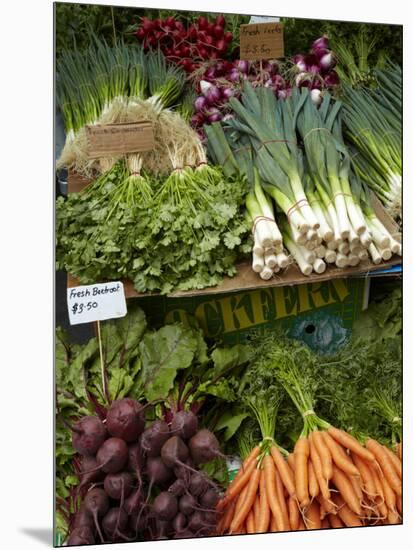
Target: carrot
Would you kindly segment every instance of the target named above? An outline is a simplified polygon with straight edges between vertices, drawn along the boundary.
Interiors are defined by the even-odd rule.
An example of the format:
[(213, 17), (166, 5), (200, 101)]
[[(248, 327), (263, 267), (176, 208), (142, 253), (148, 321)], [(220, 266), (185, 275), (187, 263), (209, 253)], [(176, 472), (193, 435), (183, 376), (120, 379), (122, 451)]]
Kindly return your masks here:
[(276, 521), (277, 529), (279, 531), (286, 531), (287, 527), (285, 521), (278, 497), (276, 487), (276, 479), (275, 475), (276, 471), (274, 462), (271, 456), (268, 455), (263, 458), (263, 464), (265, 479), (265, 489), (270, 509)]
[(395, 492), (393, 490), (387, 480), (385, 476), (383, 476), (381, 480), (382, 486), (383, 487), (384, 499), (389, 512), (388, 516), (391, 512), (395, 513), (397, 505), (396, 496)]
[(328, 429), (328, 433), (339, 443), (344, 447), (348, 449), (358, 455), (365, 460), (369, 462), (374, 462), (374, 454), (360, 444), (357, 439), (352, 436), (346, 432), (332, 426)]
[(373, 453), (379, 465), (384, 476), (387, 480), (391, 488), (395, 491), (397, 495), (401, 495), (402, 490), (401, 481), (395, 470), (391, 461), (388, 457), (386, 452), (382, 445), (378, 442), (372, 439), (368, 439), (366, 443), (366, 447)]
[(332, 480), (339, 491), (342, 497), (352, 512), (358, 515), (361, 515), (361, 503), (354, 491), (350, 481), (344, 472), (343, 472), (335, 466), (333, 466), (333, 476)]
[(369, 498), (374, 499), (377, 495), (376, 489), (373, 476), (369, 467), (363, 459), (358, 455), (352, 452), (351, 455), (354, 462), (358, 470), (359, 470), (362, 482), (362, 488), (364, 492)]
[(321, 461), (323, 470), (324, 477), (328, 482), (332, 476), (332, 459), (330, 451), (326, 445), (321, 431), (316, 430), (310, 434)]
[(255, 526), (254, 515), (253, 511), (253, 507), (252, 507), (249, 512), (247, 516), (246, 523), (246, 529), (248, 534), (252, 534), (256, 533)]
[(328, 517), (330, 522), (330, 526), (333, 528), (340, 528), (344, 527), (344, 525), (339, 516), (332, 514), (331, 513)]
[[(254, 519), (256, 532), (259, 532), (257, 531), (257, 527), (259, 520), (260, 516), (261, 502), (262, 497), (258, 495), (257, 495), (254, 501), (253, 508)], [(260, 480), (260, 486), (261, 484), (261, 478), (262, 480), (263, 476), (261, 473)], [(261, 490), (260, 488), (260, 492), (261, 494)]]
[(300, 515), (299, 522), (298, 530), (306, 530), (306, 527), (303, 520), (301, 516)]
[(244, 460), (240, 468), (234, 478), (232, 482), (234, 482), (244, 473), (246, 469), (250, 464), (252, 462), (257, 458), (261, 451), (261, 447), (258, 445), (253, 448), (249, 454)]
[(284, 495), (284, 486), (279, 472), (275, 466), (275, 478), (277, 495), (280, 506), (284, 519), (287, 530), (291, 530), (289, 519), (288, 509), (285, 496)]
[(360, 475), (356, 467), (346, 453), (341, 445), (332, 437), (326, 432), (322, 432), (322, 436), (331, 454), (333, 461), (338, 468), (345, 472), (349, 475), (356, 476)]
[(289, 521), (290, 523), (291, 530), (295, 531), (298, 530), (300, 517), (300, 514), (296, 499), (295, 499), (290, 496), (288, 500)]
[(310, 456), (313, 467), (317, 480), (320, 491), (323, 496), (326, 500), (330, 500), (330, 492), (328, 486), (327, 480), (324, 476), (321, 462), (320, 457), (314, 443), (313, 439), (310, 434), (309, 440), (310, 448)]
[(307, 530), (319, 529), (321, 528), (320, 507), (317, 501), (313, 500), (306, 510), (305, 513), (304, 520)]
[(295, 462), (295, 478), (296, 492), (299, 503), (304, 508), (308, 506), (310, 502), (308, 491), (308, 468), (309, 446), (308, 439), (305, 437), (300, 437), (297, 441), (294, 448)]
[(362, 526), (362, 523), (360, 519), (349, 507), (344, 501), (340, 494), (335, 494), (332, 498), (335, 503), (338, 507), (338, 515), (341, 520), (345, 526), (349, 527)]
[(322, 520), (325, 515), (332, 514), (336, 514), (337, 512), (335, 504), (329, 499), (328, 500), (324, 498), (320, 493), (316, 498), (320, 506), (320, 516)]
[(329, 528), (331, 527), (328, 516), (325, 516), (321, 522), (321, 528)]
[(286, 461), (277, 447), (273, 445), (270, 450), (273, 459), (277, 469), (281, 477), (283, 484), (288, 492), (289, 496), (295, 498), (296, 494), (294, 480), (294, 476), (292, 471), (289, 465)]
[(271, 516), (270, 521), (270, 532), (277, 532), (278, 530), (277, 523), (275, 518), (272, 514)]
[(244, 499), (240, 506), (238, 510), (235, 511), (233, 520), (232, 520), (230, 528), (230, 532), (237, 531), (245, 521), (253, 505), (258, 489), (261, 472), (260, 468), (255, 468), (252, 474), (251, 474)]
[(232, 521), (235, 509), (236, 502), (235, 500), (230, 503), (226, 509), (221, 521), (223, 522), (217, 527), (218, 534), (222, 534), (226, 532), (229, 528)]
[(291, 470), (294, 477), (295, 465), (295, 458), (293, 453), (289, 453), (287, 458), (287, 462), (290, 467)]
[(311, 459), (309, 459), (308, 462), (308, 478), (309, 490), (309, 494), (313, 500), (318, 494), (319, 494), (320, 490), (318, 482), (315, 473)]
[(402, 514), (403, 503), (402, 502), (402, 498), (401, 496), (397, 496), (396, 499), (396, 503), (397, 511), (400, 513), (398, 514)]
[(359, 502), (362, 502), (363, 498), (363, 494), (362, 490), (361, 481), (360, 477), (352, 476), (347, 475), (348, 478), (352, 486), (353, 490), (356, 495)]
[(215, 510), (219, 511), (223, 510), (229, 502), (235, 498), (235, 496), (239, 495), (242, 490), (248, 483), (253, 472), (256, 468), (255, 460), (251, 460), (251, 461), (240, 476), (235, 478), (229, 486), (223, 498), (218, 503)]
[(402, 479), (402, 466), (401, 461), (397, 455), (397, 454), (392, 451), (392, 450), (385, 446), (382, 448), (386, 451), (387, 455), (391, 461), (396, 472), (399, 478)]
[(267, 532), (269, 527), (271, 515), (271, 511), (269, 505), (266, 489), (266, 477), (263, 472), (260, 478), (260, 486), (259, 509), (258, 515), (255, 519), (257, 532), (259, 533), (263, 533)]
[(390, 511), (387, 518), (388, 524), (394, 525), (395, 524), (400, 524), (400, 518), (399, 514), (395, 511)]

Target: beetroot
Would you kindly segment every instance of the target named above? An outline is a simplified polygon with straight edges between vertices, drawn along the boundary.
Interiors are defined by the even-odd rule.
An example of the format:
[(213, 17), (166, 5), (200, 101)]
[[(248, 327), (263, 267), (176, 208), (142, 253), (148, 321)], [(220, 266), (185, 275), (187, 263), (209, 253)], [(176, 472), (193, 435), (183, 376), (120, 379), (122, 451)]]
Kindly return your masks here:
[(193, 412), (189, 411), (185, 411), (181, 410), (174, 414), (171, 424), (171, 432), (183, 439), (188, 439), (195, 435), (198, 429), (198, 421), (197, 417)]
[(218, 457), (223, 456), (220, 452), (218, 441), (213, 433), (206, 429), (202, 429), (195, 435), (191, 438), (188, 445), (190, 450), (191, 456), (195, 464), (203, 464), (209, 462)]
[(143, 496), (141, 491), (142, 490), (138, 489), (134, 491), (125, 499), (123, 507), (128, 515), (132, 515), (138, 513), (141, 508), (143, 504)]
[(106, 428), (100, 419), (95, 416), (87, 416), (80, 419), (72, 428), (72, 443), (75, 450), (82, 455), (95, 455), (107, 436)]
[(176, 539), (192, 538), (195, 536), (193, 532), (187, 529), (175, 534), (173, 538)]
[(103, 489), (98, 488), (94, 488), (86, 494), (83, 504), (85, 511), (91, 514), (93, 518), (96, 529), (102, 542), (104, 541), (100, 528), (99, 524), (98, 519), (104, 516), (107, 512), (109, 508), (109, 501), (108, 497)]
[(136, 441), (138, 437), (144, 430), (145, 422), (142, 412), (142, 407), (136, 400), (129, 398), (124, 398), (113, 402), (107, 413), (106, 422), (107, 430), (111, 436), (120, 438), (127, 442), (132, 442)]
[(174, 518), (172, 522), (172, 526), (175, 531), (180, 532), (184, 530), (184, 529), (187, 525), (187, 519), (185, 515), (181, 512), (179, 512)]
[(178, 502), (176, 498), (170, 493), (166, 491), (163, 491), (156, 497), (153, 503), (153, 511), (155, 515), (159, 520), (168, 521), (172, 520), (178, 512)]
[(179, 511), (188, 517), (189, 516), (198, 508), (198, 504), (196, 499), (191, 495), (189, 494), (184, 494), (179, 500)]
[(110, 498), (117, 500), (119, 500), (122, 498), (127, 498), (132, 491), (133, 478), (130, 473), (126, 472), (121, 472), (117, 473), (110, 473), (106, 475), (104, 482), (104, 489)]
[(128, 459), (128, 447), (124, 440), (113, 437), (106, 440), (99, 449), (96, 456), (98, 464), (105, 473), (116, 473), (123, 469)]
[(213, 525), (216, 524), (217, 520), (217, 512), (215, 511), (204, 511), (203, 514), (204, 519), (205, 521), (203, 522), (209, 525)]
[(89, 526), (81, 526), (74, 528), (67, 542), (67, 546), (77, 546), (90, 545), (95, 544), (95, 538), (93, 533)]
[(203, 515), (200, 511), (195, 511), (191, 516), (188, 524), (188, 528), (193, 531), (195, 532), (204, 527), (205, 523), (205, 521)]
[(81, 470), (79, 474), (80, 481), (79, 488), (80, 489), (90, 483), (99, 481), (103, 479), (103, 474), (101, 470), (95, 457), (93, 456), (85, 455), (82, 460), (81, 466)]
[(178, 497), (182, 496), (185, 493), (186, 489), (186, 485), (184, 481), (182, 479), (178, 478), (172, 484), (168, 489), (168, 490), (173, 496)]
[(144, 460), (142, 455), (142, 451), (141, 446), (139, 441), (128, 446), (128, 462), (127, 466), (128, 470), (135, 474), (141, 481), (141, 474), (143, 466)]
[(84, 506), (82, 506), (78, 512), (76, 514), (73, 521), (72, 526), (73, 529), (80, 527), (88, 527), (92, 529), (93, 532), (94, 530), (94, 522), (93, 518), (91, 514), (85, 510)]
[(152, 457), (159, 456), (163, 445), (168, 440), (171, 435), (169, 429), (168, 424), (162, 420), (157, 420), (148, 428), (143, 432), (141, 440), (141, 445), (142, 449), (148, 457)]
[(172, 477), (173, 473), (165, 464), (161, 457), (152, 457), (147, 460), (146, 469), (147, 475), (151, 485), (163, 485), (169, 481)]
[(166, 442), (163, 446), (161, 450), (161, 455), (165, 465), (171, 468), (181, 465), (186, 461), (189, 455), (188, 448), (179, 436), (171, 436)]
[(114, 507), (109, 510), (103, 518), (102, 523), (102, 527), (106, 535), (112, 540), (121, 533), (125, 530), (128, 524), (128, 515), (122, 508)]
[(210, 510), (214, 510), (217, 503), (219, 499), (219, 495), (218, 494), (215, 490), (210, 488), (201, 496), (199, 501), (201, 506), (202, 507)]
[(200, 472), (199, 473), (195, 473), (191, 475), (189, 482), (189, 486), (188, 488), (190, 493), (196, 497), (198, 497), (206, 492), (209, 487), (209, 484), (204, 474)]

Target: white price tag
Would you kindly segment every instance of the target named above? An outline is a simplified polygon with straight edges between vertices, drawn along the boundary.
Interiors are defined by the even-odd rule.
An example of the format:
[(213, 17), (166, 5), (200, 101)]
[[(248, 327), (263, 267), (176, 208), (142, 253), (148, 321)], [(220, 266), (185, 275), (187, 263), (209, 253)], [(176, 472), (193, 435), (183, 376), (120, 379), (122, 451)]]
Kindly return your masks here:
[(110, 282), (90, 285), (77, 286), (67, 289), (67, 304), (70, 324), (72, 325), (123, 317), (127, 314), (127, 310), (123, 284), (122, 282)]
[(279, 17), (261, 16), (251, 16), (249, 23), (249, 24), (253, 24), (253, 23), (257, 24), (262, 23), (279, 22), (280, 18)]

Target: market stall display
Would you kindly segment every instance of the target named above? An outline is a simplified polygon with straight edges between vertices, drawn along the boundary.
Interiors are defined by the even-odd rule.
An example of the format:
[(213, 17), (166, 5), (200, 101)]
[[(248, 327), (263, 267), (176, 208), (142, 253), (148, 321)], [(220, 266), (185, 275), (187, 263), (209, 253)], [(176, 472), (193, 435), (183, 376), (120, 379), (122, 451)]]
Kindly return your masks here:
[[(69, 195), (56, 198), (56, 265), (67, 273), (67, 289), (81, 297), (99, 283), (110, 284), (128, 300), (126, 309), (92, 315), (96, 335), (79, 345), (59, 326), (56, 333), (56, 528), (62, 546), (398, 524), (403, 522), (402, 494), (401, 295), (397, 285), (366, 309), (368, 283), (349, 277), (369, 278), (370, 273), (402, 264), (401, 65), (377, 53), (361, 32), (354, 47), (324, 35), (312, 37), (307, 48), (280, 59), (267, 59), (264, 46), (251, 46), (257, 59), (242, 59), (241, 25), (260, 26), (245, 16), (141, 10), (135, 24), (110, 41), (105, 33), (90, 32), (79, 48), (71, 44), (58, 50), (55, 98), (66, 129), (66, 142), (55, 167), (68, 171)], [(283, 22), (268, 22), (269, 27), (282, 41)], [(328, 332), (323, 345), (311, 340), (312, 332)], [(354, 51), (368, 52), (356, 67)], [(84, 307), (99, 308), (98, 298)]]

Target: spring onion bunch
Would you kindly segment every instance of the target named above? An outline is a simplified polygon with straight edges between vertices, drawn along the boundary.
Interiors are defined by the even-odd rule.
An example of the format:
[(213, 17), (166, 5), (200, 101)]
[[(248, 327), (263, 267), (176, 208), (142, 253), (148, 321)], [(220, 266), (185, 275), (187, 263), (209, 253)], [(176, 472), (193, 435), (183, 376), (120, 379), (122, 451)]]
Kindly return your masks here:
[(342, 134), (342, 103), (333, 100), (329, 93), (325, 93), (321, 107), (315, 106), (307, 89), (293, 91), (292, 96), (280, 102), (263, 88), (254, 90), (247, 82), (241, 100), (231, 99), (233, 109), (237, 116), (223, 123), (215, 123), (205, 128), (210, 157), (230, 174), (239, 171), (247, 176), (250, 191), (246, 201), (247, 216), (254, 229), (253, 268), (265, 280), (289, 264), (288, 254), (294, 260), (303, 274), (323, 273), (329, 263), (341, 268), (357, 265), (370, 257), (375, 264), (388, 259), (394, 254), (401, 254), (401, 246), (396, 235), (391, 235), (376, 215), (374, 201), (368, 188), (360, 181)]
[(371, 90), (364, 89), (355, 90), (347, 86), (343, 87), (343, 116), (346, 138), (356, 149), (353, 159), (355, 168), (361, 180), (369, 186), (381, 200), (385, 206), (396, 219), (401, 214), (401, 175), (402, 171), (401, 152), (401, 76), (400, 67), (390, 64), (387, 69), (376, 71), (378, 88)]

